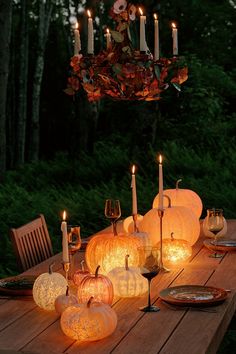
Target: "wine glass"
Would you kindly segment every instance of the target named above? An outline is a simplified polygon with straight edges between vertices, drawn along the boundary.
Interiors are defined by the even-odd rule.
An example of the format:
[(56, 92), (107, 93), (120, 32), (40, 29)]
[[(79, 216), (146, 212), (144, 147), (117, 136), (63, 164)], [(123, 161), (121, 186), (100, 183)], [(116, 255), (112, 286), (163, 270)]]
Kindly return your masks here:
[[(214, 235), (214, 239), (213, 243), (216, 247), (217, 243), (217, 236), (219, 232), (223, 229), (224, 225), (223, 215), (223, 211), (222, 209), (218, 209), (212, 208), (213, 209), (208, 209), (207, 212), (206, 225), (209, 231), (211, 231)], [(210, 255), (210, 257), (216, 258), (220, 258), (224, 255), (216, 252), (215, 253)]]
[(151, 280), (159, 273), (160, 269), (159, 263), (160, 257), (160, 251), (158, 247), (147, 246), (143, 246), (138, 249), (139, 253), (140, 263), (140, 269), (142, 276), (146, 278), (148, 281), (148, 305), (140, 308), (141, 311), (146, 312), (156, 312), (160, 311), (160, 308), (151, 304), (150, 287), (151, 289)]
[(106, 217), (111, 220), (112, 226), (113, 231), (114, 235), (117, 235), (116, 222), (120, 217), (121, 216), (121, 212), (120, 201), (118, 200), (107, 199), (105, 202), (105, 210), (104, 212)]
[(80, 249), (81, 245), (80, 226), (76, 225), (67, 225), (67, 229), (68, 245), (69, 253), (71, 257), (71, 268), (70, 275), (73, 276), (74, 272), (74, 256), (76, 252)]

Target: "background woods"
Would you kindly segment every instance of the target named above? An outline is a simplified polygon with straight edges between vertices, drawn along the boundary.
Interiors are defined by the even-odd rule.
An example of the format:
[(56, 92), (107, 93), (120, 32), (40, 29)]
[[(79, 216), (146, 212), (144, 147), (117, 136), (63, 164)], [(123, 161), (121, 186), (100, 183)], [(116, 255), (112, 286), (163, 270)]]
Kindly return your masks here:
[[(148, 210), (157, 191), (157, 166), (155, 162), (157, 151), (164, 154), (164, 186), (173, 188), (177, 179), (183, 177), (183, 188), (193, 189), (201, 196), (205, 208), (214, 206), (223, 207), (226, 218), (235, 217), (236, 192), (235, 188), (236, 164), (236, 117), (234, 104), (236, 92), (235, 72), (236, 49), (234, 25), (235, 27), (236, 3), (232, 0), (204, 0), (134, 1), (137, 5), (142, 5), (147, 16), (147, 40), (150, 50), (153, 51), (153, 13), (158, 11), (160, 26), (160, 44), (161, 56), (172, 56), (171, 20), (177, 20), (179, 32), (179, 53), (185, 56), (189, 70), (189, 78), (178, 93), (173, 87), (164, 92), (159, 102), (117, 102), (106, 100), (90, 105), (83, 94), (73, 97), (65, 94), (73, 49), (73, 24), (77, 18), (80, 25), (82, 53), (86, 53), (87, 39), (87, 17), (84, 9), (91, 9), (94, 19), (95, 41), (95, 54), (105, 45), (105, 33), (107, 26), (114, 29), (114, 24), (108, 13), (114, 1), (45, 0), (41, 1), (18, 0), (12, 1), (0, 0), (0, 171), (2, 182), (0, 186), (0, 234), (4, 261), (1, 266), (0, 273), (7, 274), (16, 271), (8, 235), (9, 228), (23, 224), (42, 212), (45, 216), (51, 232), (55, 249), (61, 249), (59, 224), (61, 210), (67, 209), (71, 222), (80, 223), (83, 236), (87, 236), (106, 225), (103, 215), (104, 200), (109, 196), (121, 199), (123, 217), (129, 215), (131, 210), (130, 173), (129, 169), (132, 162), (138, 165), (137, 181), (139, 210), (142, 215)], [(132, 32), (138, 37), (139, 21), (138, 15)]]

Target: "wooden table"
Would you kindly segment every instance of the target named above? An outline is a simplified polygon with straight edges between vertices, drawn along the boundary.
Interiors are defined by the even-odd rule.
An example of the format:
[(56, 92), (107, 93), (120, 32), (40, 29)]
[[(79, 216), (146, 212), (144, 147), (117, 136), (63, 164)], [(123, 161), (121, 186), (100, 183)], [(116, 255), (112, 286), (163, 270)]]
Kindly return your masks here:
[[(236, 252), (226, 253), (223, 259), (208, 258), (210, 251), (203, 246), (203, 239), (201, 237), (193, 249), (193, 254), (189, 262), (183, 266), (175, 268), (169, 273), (162, 273), (153, 279), (151, 291), (152, 302), (158, 305), (162, 310), (157, 313), (144, 313), (138, 310), (139, 306), (146, 304), (147, 298), (146, 293), (143, 297), (130, 299), (117, 299), (113, 305), (118, 317), (118, 323), (116, 331), (109, 337), (103, 340), (91, 343), (82, 343), (76, 342), (64, 335), (60, 328), (59, 317), (55, 312), (47, 312), (36, 306), (32, 299), (0, 299), (0, 354), (9, 349), (8, 353), (23, 352), (30, 353), (57, 354), (61, 353), (74, 354), (106, 354), (110, 353), (119, 354), (158, 354), (190, 354), (216, 353), (220, 343), (236, 310)], [(212, 313), (190, 310), (173, 310), (166, 307), (159, 299), (159, 293), (163, 288), (182, 284), (195, 284), (208, 285), (230, 289), (227, 299), (224, 303), (216, 307), (216, 312)], [(39, 274), (47, 270), (49, 265), (53, 260), (56, 264), (55, 270), (61, 271), (61, 255), (56, 255), (48, 260), (29, 270), (23, 274)], [(236, 238), (236, 220), (228, 220), (228, 238)], [(79, 251), (77, 262), (81, 260), (85, 254)]]

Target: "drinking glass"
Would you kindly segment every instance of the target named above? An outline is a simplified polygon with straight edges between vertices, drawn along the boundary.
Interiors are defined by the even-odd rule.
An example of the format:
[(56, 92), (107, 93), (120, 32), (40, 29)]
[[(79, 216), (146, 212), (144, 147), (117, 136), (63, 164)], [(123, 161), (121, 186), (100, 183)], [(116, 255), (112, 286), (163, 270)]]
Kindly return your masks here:
[(120, 201), (118, 200), (107, 199), (105, 202), (105, 208), (104, 212), (106, 217), (110, 220), (112, 224), (112, 228), (114, 235), (117, 235), (116, 223), (119, 218), (120, 218), (121, 214), (121, 212)]
[(76, 252), (80, 249), (81, 245), (80, 226), (76, 225), (67, 225), (67, 229), (68, 245), (69, 252), (71, 260), (70, 273), (70, 277), (72, 277), (74, 273), (75, 266), (74, 261), (74, 256)]
[[(216, 245), (217, 245), (217, 236), (219, 232), (223, 229), (224, 225), (223, 215), (223, 211), (222, 209), (218, 209), (212, 208), (213, 209), (208, 209), (207, 212), (206, 225), (209, 231), (211, 231), (214, 235), (214, 239), (213, 244)], [(216, 258), (220, 258), (223, 257), (223, 254), (215, 252), (215, 253), (210, 255), (210, 257)]]
[(148, 281), (148, 302), (147, 306), (141, 307), (140, 310), (144, 312), (155, 312), (160, 311), (160, 308), (151, 304), (151, 298), (150, 294), (151, 282), (154, 277), (159, 273), (160, 269), (159, 263), (160, 257), (160, 251), (158, 247), (147, 246), (143, 246), (138, 249), (139, 253), (140, 261), (140, 269), (142, 276), (146, 278)]

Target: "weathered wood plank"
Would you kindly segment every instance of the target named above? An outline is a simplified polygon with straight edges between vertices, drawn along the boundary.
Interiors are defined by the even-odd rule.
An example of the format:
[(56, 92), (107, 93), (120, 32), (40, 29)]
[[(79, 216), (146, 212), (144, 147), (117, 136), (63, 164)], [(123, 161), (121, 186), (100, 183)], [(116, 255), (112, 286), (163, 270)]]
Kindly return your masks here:
[(8, 326), (29, 311), (31, 311), (35, 306), (35, 305), (32, 301), (16, 300), (8, 300), (5, 304), (4, 306), (0, 306), (0, 320), (1, 318), (0, 325), (0, 331), (4, 328)]

